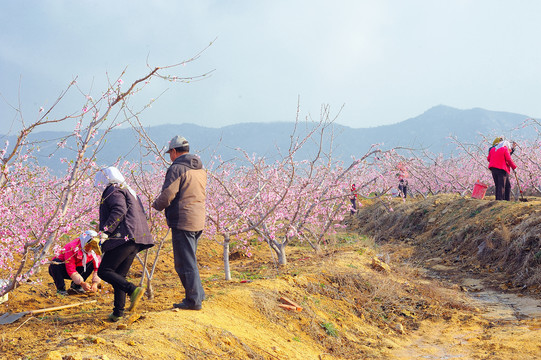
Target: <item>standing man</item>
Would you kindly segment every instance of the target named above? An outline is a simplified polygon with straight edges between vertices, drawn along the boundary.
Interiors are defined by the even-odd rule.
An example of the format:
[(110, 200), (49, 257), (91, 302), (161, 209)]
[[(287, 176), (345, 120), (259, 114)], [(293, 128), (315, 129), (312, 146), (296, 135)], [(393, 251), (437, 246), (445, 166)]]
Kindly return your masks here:
[(159, 211), (164, 210), (167, 222), (172, 231), (172, 240), (175, 268), (185, 290), (185, 297), (182, 302), (173, 304), (173, 307), (185, 310), (201, 310), (201, 305), (205, 296), (200, 277), (196, 255), (198, 240), (202, 233), (205, 221), (206, 177), (206, 172), (199, 157), (189, 153), (189, 143), (184, 137), (176, 135), (170, 142), (168, 152), (172, 163), (167, 171), (161, 193), (153, 202), (152, 207)]

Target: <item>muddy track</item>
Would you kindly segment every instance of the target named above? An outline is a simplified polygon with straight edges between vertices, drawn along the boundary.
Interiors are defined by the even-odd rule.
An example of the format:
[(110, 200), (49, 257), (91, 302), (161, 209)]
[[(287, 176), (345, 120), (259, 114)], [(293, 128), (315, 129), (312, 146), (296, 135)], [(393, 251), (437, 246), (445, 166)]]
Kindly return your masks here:
[(456, 291), (456, 296), (463, 296), (474, 309), (470, 317), (446, 319), (442, 321), (426, 322), (396, 349), (389, 358), (410, 359), (541, 359), (541, 241), (538, 236), (541, 217), (538, 198), (527, 203), (469, 199), (454, 195), (443, 195), (429, 198), (403, 202), (391, 200), (386, 204), (376, 203), (361, 208), (356, 218), (350, 220), (350, 227), (362, 234), (373, 236), (381, 251), (386, 252), (396, 261), (419, 266), (428, 278), (443, 283), (445, 287)]
[(468, 299), (469, 303), (475, 310), (475, 315), (470, 319), (450, 319), (444, 322), (439, 321), (423, 324), (408, 340), (402, 343), (400, 348), (392, 352), (391, 358), (396, 359), (541, 359), (541, 300), (537, 297), (526, 296), (519, 293), (506, 292), (494, 289), (490, 282), (481, 278), (475, 278), (459, 269), (437, 265), (426, 268), (426, 275), (455, 289)]

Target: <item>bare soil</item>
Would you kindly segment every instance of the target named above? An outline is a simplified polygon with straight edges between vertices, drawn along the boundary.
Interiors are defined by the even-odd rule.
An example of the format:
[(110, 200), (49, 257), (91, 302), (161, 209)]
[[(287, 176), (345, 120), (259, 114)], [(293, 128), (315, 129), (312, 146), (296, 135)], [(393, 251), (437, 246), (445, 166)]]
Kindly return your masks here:
[[(112, 288), (106, 283), (97, 295), (58, 296), (44, 267), (40, 283), (26, 284), (9, 294), (9, 300), (0, 305), (0, 313), (26, 311), (95, 299), (97, 303), (36, 315), (26, 315), (12, 324), (0, 325), (0, 359), (349, 359), (541, 359), (540, 271), (536, 254), (541, 250), (538, 236), (541, 224), (540, 202), (534, 199), (527, 202), (498, 202), (447, 195), (418, 200), (379, 202), (361, 207), (357, 216), (347, 219), (348, 230), (329, 239), (322, 253), (318, 254), (299, 243), (288, 248), (288, 266), (277, 267), (266, 244), (254, 244), (254, 257), (232, 257), (233, 281), (224, 281), (220, 246), (212, 241), (202, 239), (198, 252), (201, 275), (207, 295), (201, 311), (173, 310), (172, 304), (183, 299), (183, 290), (174, 271), (170, 243), (161, 256), (153, 282), (154, 298), (145, 298), (135, 311), (115, 324), (105, 320), (112, 309)], [(300, 305), (301, 312), (280, 308), (280, 298), (285, 296)], [(129, 276), (136, 283), (141, 275), (141, 266), (135, 262)], [(373, 258), (382, 259), (389, 267), (390, 271), (374, 268)]]

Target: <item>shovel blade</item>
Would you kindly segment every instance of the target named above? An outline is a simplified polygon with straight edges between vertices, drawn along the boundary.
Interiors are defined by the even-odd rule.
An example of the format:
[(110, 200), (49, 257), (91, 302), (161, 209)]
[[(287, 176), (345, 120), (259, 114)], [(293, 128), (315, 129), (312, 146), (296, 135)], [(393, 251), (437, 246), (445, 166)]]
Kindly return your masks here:
[(0, 325), (9, 324), (10, 324), (16, 321), (25, 315), (28, 312), (11, 313), (7, 312), (9, 313), (4, 313), (4, 314), (0, 316)]

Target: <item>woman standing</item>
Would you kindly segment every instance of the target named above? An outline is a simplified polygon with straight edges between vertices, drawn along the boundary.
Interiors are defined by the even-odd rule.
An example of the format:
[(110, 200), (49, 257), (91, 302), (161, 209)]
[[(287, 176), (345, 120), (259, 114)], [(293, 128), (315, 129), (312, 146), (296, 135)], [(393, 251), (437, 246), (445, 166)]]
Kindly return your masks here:
[(489, 149), (489, 153), (487, 159), (489, 162), (489, 169), (491, 170), (495, 186), (495, 200), (510, 200), (510, 191), (511, 187), (509, 177), (510, 169), (516, 169), (516, 165), (511, 158), (510, 154), (514, 149), (509, 142), (504, 140), (501, 138), (497, 138), (494, 142), (500, 139), (499, 143)]
[(124, 311), (126, 299), (126, 294), (130, 296), (130, 306), (127, 311), (133, 310), (144, 294), (144, 289), (133, 284), (125, 278), (137, 253), (154, 245), (148, 226), (147, 219), (141, 202), (134, 190), (127, 185), (123, 176), (116, 167), (109, 167), (99, 171), (96, 175), (94, 184), (102, 193), (99, 210), (99, 230), (108, 236), (107, 240), (102, 245), (103, 256), (98, 272), (99, 277), (113, 286), (114, 290), (114, 306), (113, 311), (109, 316), (110, 320), (116, 322), (124, 315)]

